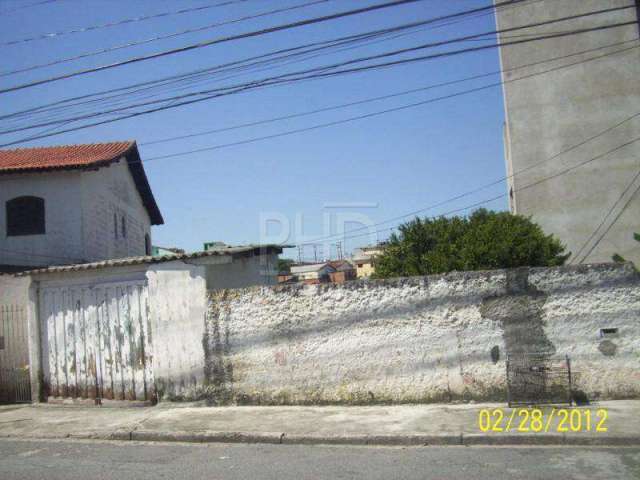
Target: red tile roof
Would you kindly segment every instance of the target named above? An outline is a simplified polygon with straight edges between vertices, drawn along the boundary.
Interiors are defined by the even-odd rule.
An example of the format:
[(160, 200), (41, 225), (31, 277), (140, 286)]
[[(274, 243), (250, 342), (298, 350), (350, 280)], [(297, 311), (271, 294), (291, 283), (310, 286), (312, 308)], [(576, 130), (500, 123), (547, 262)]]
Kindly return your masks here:
[(68, 145), (47, 147), (25, 148), (6, 150), (0, 150), (0, 172), (16, 172), (89, 167), (116, 160), (126, 154), (136, 143), (132, 141), (90, 144), (78, 145)]
[(25, 173), (31, 173), (60, 170), (96, 168), (109, 165), (125, 156), (130, 171), (144, 205), (150, 217), (152, 225), (160, 225), (164, 222), (150, 187), (135, 141), (70, 145), (0, 150), (0, 174)]

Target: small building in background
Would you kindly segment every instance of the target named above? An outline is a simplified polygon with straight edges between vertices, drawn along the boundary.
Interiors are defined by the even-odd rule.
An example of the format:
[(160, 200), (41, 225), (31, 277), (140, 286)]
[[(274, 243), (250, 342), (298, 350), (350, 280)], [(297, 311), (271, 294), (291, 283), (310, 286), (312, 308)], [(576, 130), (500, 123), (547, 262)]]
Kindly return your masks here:
[(353, 264), (346, 260), (334, 260), (327, 263), (336, 270), (329, 274), (332, 283), (344, 283), (348, 281), (355, 280), (357, 277), (357, 270)]
[(167, 247), (153, 246), (151, 255), (154, 257), (158, 257), (162, 256), (169, 255), (185, 254), (185, 250), (174, 247)]
[(211, 242), (205, 242), (203, 245), (203, 250), (205, 251), (218, 250), (230, 247), (227, 243), (220, 241), (213, 241)]
[(362, 247), (355, 250), (352, 261), (356, 268), (356, 274), (357, 278), (363, 278), (370, 277), (375, 271), (375, 258), (380, 255), (381, 255), (386, 245), (385, 243), (380, 243), (376, 245)]
[(297, 281), (309, 284), (327, 283), (331, 281), (331, 274), (336, 272), (336, 269), (327, 262), (322, 263), (291, 266), (291, 275), (296, 277)]

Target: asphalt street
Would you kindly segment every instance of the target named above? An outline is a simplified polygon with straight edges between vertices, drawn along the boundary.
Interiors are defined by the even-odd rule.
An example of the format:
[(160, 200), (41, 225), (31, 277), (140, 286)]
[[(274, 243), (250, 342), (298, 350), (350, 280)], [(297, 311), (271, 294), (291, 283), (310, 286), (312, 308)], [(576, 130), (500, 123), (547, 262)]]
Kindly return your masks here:
[(378, 447), (222, 444), (196, 444), (55, 440), (27, 440), (1, 439), (0, 444), (0, 476), (3, 480), (24, 479), (72, 480), (89, 478), (103, 480), (130, 478), (141, 479), (268, 479), (289, 480), (326, 478), (331, 479), (492, 479), (636, 479), (640, 478), (640, 448), (566, 447)]

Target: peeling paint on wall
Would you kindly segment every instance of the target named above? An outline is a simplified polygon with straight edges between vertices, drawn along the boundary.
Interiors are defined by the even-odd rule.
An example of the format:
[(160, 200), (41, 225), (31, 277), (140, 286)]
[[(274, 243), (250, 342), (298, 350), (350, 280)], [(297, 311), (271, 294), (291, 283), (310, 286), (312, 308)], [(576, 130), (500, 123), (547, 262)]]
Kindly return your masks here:
[[(184, 398), (205, 398), (215, 404), (363, 404), (506, 399), (505, 360), (510, 355), (542, 352), (549, 357), (569, 355), (576, 372), (576, 388), (592, 398), (627, 398), (640, 396), (637, 350), (640, 346), (640, 278), (628, 265), (600, 265), (596, 266), (452, 273), (447, 275), (379, 281), (359, 281), (336, 285), (261, 287), (211, 292), (202, 336), (204, 382), (191, 389)], [(626, 333), (616, 340), (616, 356), (603, 355), (594, 332), (613, 323)]]

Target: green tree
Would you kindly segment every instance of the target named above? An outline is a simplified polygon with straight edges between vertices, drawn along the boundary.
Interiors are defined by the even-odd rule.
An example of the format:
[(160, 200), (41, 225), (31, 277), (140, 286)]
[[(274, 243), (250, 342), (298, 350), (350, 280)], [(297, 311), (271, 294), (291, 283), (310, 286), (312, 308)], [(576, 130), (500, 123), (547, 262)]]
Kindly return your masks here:
[(277, 267), (278, 273), (289, 274), (291, 266), (294, 262), (294, 260), (290, 259), (283, 258), (279, 258), (277, 263)]
[[(616, 253), (612, 256), (612, 261), (619, 263), (623, 263), (627, 261), (620, 255)], [(640, 242), (640, 233), (634, 233), (634, 239), (639, 242)], [(638, 271), (638, 267), (634, 265), (634, 269), (635, 267)]]
[(383, 252), (375, 261), (375, 277), (382, 278), (433, 274), (454, 271), (512, 268), (523, 266), (553, 266), (562, 265), (571, 254), (565, 254), (565, 248), (560, 241), (551, 235), (546, 235), (539, 226), (526, 217), (505, 212), (495, 212), (480, 208), (467, 217), (417, 218), (400, 226), (398, 234), (393, 234)]

